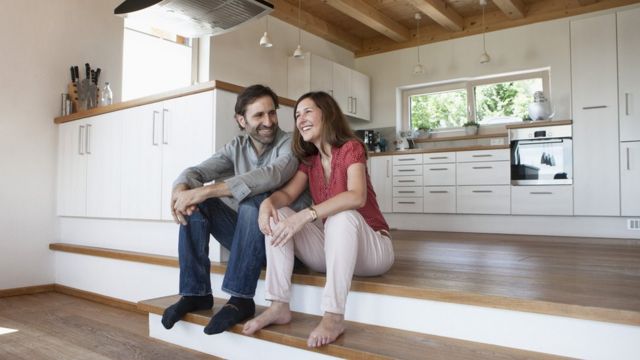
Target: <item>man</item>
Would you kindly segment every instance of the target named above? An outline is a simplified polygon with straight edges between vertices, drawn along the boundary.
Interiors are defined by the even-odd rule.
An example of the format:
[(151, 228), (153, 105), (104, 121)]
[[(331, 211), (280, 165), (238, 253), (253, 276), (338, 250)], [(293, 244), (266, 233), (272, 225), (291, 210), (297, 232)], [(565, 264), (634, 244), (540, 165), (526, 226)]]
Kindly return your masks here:
[[(260, 204), (271, 192), (285, 184), (297, 170), (298, 162), (291, 152), (290, 135), (279, 129), (277, 116), (278, 98), (270, 88), (260, 85), (252, 85), (238, 95), (235, 107), (235, 119), (245, 134), (236, 137), (211, 157), (197, 166), (184, 170), (174, 183), (171, 202), (171, 209), (175, 221), (181, 224), (179, 236), (180, 289), (181, 299), (165, 310), (162, 320), (164, 327), (169, 329), (188, 312), (209, 309), (213, 306), (213, 300), (210, 281), (209, 234), (231, 252), (221, 289), (232, 296), (226, 305), (214, 315), (203, 331), (207, 334), (217, 334), (254, 315), (255, 311), (254, 295), (261, 269), (265, 262), (264, 236), (259, 229), (257, 220)], [(297, 207), (301, 209), (309, 205), (310, 199), (306, 196), (298, 199)]]

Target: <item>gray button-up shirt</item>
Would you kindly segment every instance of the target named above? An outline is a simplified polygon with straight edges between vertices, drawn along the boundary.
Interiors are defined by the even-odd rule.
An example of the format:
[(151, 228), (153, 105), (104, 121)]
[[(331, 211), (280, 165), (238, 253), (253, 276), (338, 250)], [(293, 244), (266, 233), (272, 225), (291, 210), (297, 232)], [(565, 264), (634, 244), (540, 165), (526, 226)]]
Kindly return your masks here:
[[(229, 205), (235, 208), (239, 202), (247, 197), (276, 190), (284, 185), (295, 173), (298, 167), (298, 162), (291, 150), (291, 136), (279, 128), (272, 144), (268, 145), (264, 152), (259, 157), (255, 152), (250, 138), (247, 134), (239, 135), (209, 158), (198, 165), (185, 169), (174, 182), (173, 186), (184, 183), (191, 188), (199, 187), (210, 182), (224, 180), (230, 190), (235, 201), (231, 201)], [(311, 201), (307, 191), (289, 207), (299, 210), (310, 205)]]

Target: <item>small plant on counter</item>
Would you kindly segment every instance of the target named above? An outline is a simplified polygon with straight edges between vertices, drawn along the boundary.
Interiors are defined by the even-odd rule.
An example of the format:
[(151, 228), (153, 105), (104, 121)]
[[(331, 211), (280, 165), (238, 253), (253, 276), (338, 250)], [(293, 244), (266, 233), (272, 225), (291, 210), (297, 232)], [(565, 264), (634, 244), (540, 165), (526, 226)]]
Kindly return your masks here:
[(465, 130), (465, 134), (468, 135), (473, 135), (477, 134), (479, 126), (480, 125), (476, 122), (470, 121), (465, 123), (464, 122), (463, 126)]

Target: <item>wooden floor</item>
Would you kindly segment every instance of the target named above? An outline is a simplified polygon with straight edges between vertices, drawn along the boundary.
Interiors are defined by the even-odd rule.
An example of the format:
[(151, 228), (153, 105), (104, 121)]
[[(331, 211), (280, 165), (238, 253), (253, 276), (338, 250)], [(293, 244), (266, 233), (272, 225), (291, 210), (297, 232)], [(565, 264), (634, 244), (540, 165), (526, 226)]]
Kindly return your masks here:
[[(25, 360), (55, 359), (59, 360), (76, 359), (80, 360), (135, 359), (171, 360), (180, 359), (217, 359), (214, 357), (168, 344), (148, 337), (148, 321), (146, 315), (123, 310), (58, 293), (49, 292), (38, 294), (0, 298), (0, 359)], [(14, 332), (5, 333), (7, 329), (18, 330)]]

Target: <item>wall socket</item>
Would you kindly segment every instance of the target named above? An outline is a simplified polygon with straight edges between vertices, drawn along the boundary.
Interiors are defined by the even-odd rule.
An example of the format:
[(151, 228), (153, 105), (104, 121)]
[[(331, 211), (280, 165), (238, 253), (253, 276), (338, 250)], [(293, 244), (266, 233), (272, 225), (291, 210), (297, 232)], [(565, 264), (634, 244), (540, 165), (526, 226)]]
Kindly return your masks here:
[(640, 219), (627, 219), (627, 229), (630, 230), (640, 230)]

